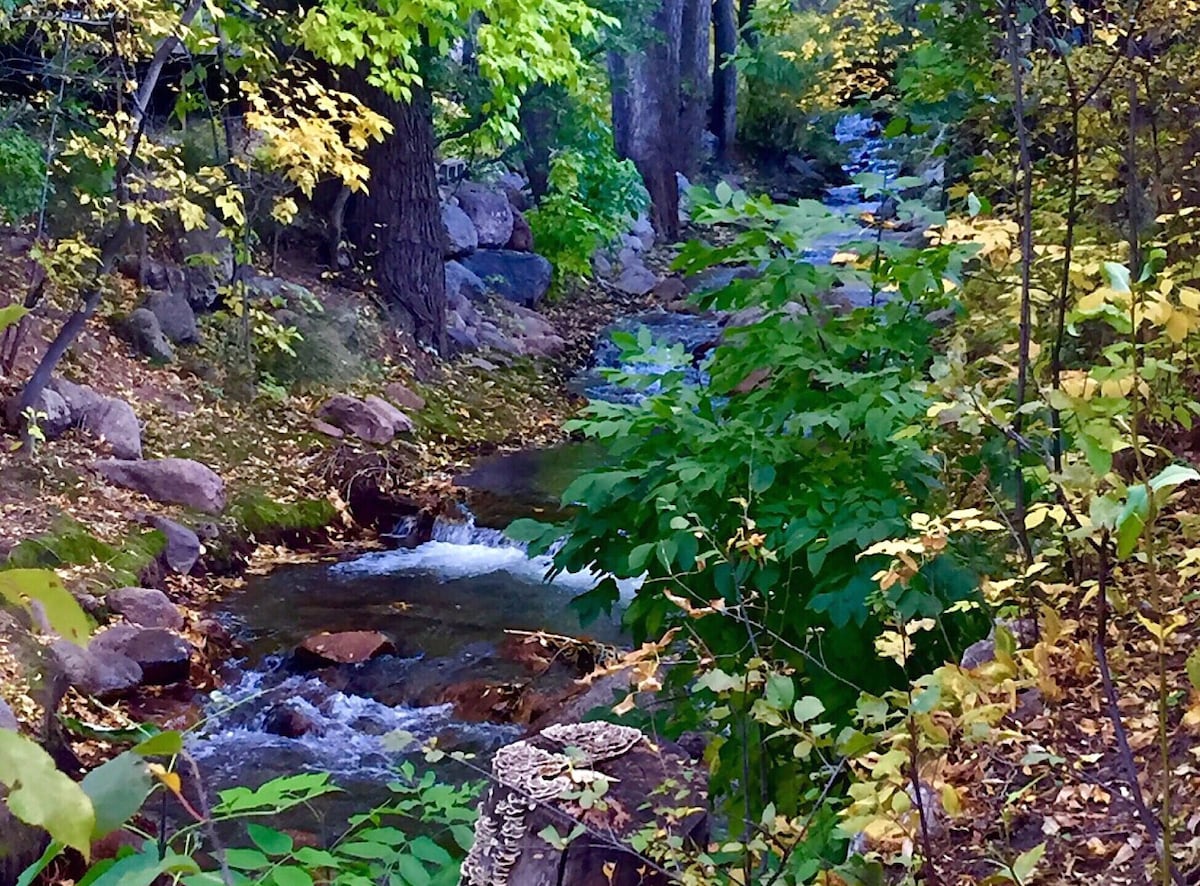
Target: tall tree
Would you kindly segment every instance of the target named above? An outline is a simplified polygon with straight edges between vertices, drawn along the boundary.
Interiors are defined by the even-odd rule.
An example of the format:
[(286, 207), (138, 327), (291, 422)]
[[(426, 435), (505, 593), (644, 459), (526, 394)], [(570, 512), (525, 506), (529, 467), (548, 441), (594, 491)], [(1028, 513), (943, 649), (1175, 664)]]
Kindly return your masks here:
[(736, 136), (738, 72), (732, 61), (738, 47), (738, 20), (735, 0), (713, 0), (712, 7), (714, 52), (713, 73), (713, 91), (710, 126), (718, 141), (718, 156), (722, 163), (731, 160)]
[(707, 118), (709, 86), (709, 35), (711, 20), (710, 0), (661, 0), (651, 13), (645, 35), (636, 49), (610, 52), (609, 65), (612, 84), (612, 111), (615, 146), (619, 155), (633, 160), (643, 177), (652, 202), (651, 219), (658, 236), (673, 241), (680, 235), (678, 173), (693, 174), (698, 164), (702, 131)]
[(574, 39), (593, 36), (599, 26), (616, 23), (583, 0), (456, 0), (321, 0), (309, 10), (300, 28), (305, 48), (332, 65), (348, 69), (347, 79), (367, 104), (393, 122), (394, 131), (386, 142), (367, 155), (371, 173), (370, 193), (351, 220), (351, 234), (372, 253), (376, 279), (389, 306), (421, 343), (442, 350), (445, 344), (445, 294), (441, 258), (442, 228), (434, 168), (435, 156), (432, 96), (432, 66), (465, 39), (472, 48), (472, 66), (488, 89), (480, 139), (494, 147), (518, 140), (521, 99), (534, 83), (560, 83), (571, 89), (584, 64)]

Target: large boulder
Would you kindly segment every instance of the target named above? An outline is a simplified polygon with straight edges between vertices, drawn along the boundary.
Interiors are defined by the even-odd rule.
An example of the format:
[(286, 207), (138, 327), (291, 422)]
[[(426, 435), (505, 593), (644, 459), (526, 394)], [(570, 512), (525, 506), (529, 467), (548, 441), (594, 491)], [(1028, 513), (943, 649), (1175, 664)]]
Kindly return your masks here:
[(164, 628), (178, 630), (182, 628), (184, 623), (183, 616), (178, 607), (160, 590), (147, 588), (127, 587), (113, 590), (106, 595), (105, 600), (110, 609), (124, 617), (130, 624), (147, 628)]
[(136, 688), (142, 681), (144, 675), (139, 665), (128, 656), (116, 650), (92, 645), (85, 648), (65, 640), (59, 640), (51, 644), (50, 651), (58, 669), (69, 684), (84, 693), (101, 699), (115, 697)]
[(135, 662), (142, 669), (142, 685), (169, 685), (187, 680), (189, 675), (192, 647), (185, 639), (165, 629), (141, 630), (124, 644), (124, 655)]
[(178, 238), (177, 245), (180, 260), (184, 263), (185, 291), (188, 302), (197, 310), (211, 310), (217, 303), (219, 296), (219, 287), (228, 283), (232, 278), (234, 270), (234, 258), (232, 245), (222, 232), (222, 226), (216, 218), (209, 215), (205, 227), (182, 232)]
[(634, 296), (645, 296), (655, 289), (659, 281), (658, 275), (639, 262), (634, 262), (625, 266), (613, 284), (616, 289), (626, 294)]
[(115, 398), (103, 397), (98, 401), (86, 408), (78, 418), (79, 425), (92, 435), (108, 443), (114, 456), (120, 459), (141, 459), (142, 449), (140, 423), (132, 408), (126, 401)]
[(200, 339), (194, 310), (184, 294), (180, 292), (163, 292), (150, 292), (145, 301), (143, 307), (153, 313), (157, 319), (160, 329), (170, 342), (177, 344), (191, 344), (198, 343)]
[(119, 326), (119, 333), (130, 342), (138, 352), (156, 362), (164, 363), (174, 360), (174, 352), (171, 344), (161, 328), (158, 318), (152, 311), (146, 308), (137, 308)]
[(176, 458), (150, 460), (103, 459), (93, 463), (94, 470), (108, 483), (137, 491), (156, 501), (181, 505), (210, 513), (220, 513), (225, 505), (225, 488), (222, 478), (206, 466), (193, 460)]
[(461, 207), (451, 204), (443, 204), (441, 208), (442, 220), (446, 235), (446, 244), (445, 257), (452, 258), (469, 254), (479, 247), (478, 233), (471, 219)]
[(319, 419), (366, 442), (379, 445), (386, 445), (399, 433), (411, 431), (413, 426), (407, 416), (397, 408), (378, 397), (372, 396), (364, 400), (345, 394), (340, 394), (332, 397), (321, 406), (316, 415)]
[[(39, 395), (32, 407), (38, 426), (47, 439), (55, 439), (67, 431), (74, 423), (69, 405), (59, 393), (51, 388), (46, 388)], [(20, 395), (11, 398), (6, 402), (5, 417), (9, 427), (17, 427), (23, 422), (20, 406)]]
[(197, 533), (185, 526), (162, 516), (150, 516), (149, 521), (150, 525), (163, 534), (167, 543), (162, 555), (167, 566), (176, 573), (186, 575), (190, 573), (204, 550)]
[(462, 264), (484, 282), (490, 289), (508, 300), (527, 307), (535, 307), (549, 290), (554, 269), (548, 260), (539, 255), (508, 250), (481, 250), (464, 259)]
[(507, 195), (502, 191), (491, 189), (481, 185), (468, 182), (460, 186), (456, 193), (459, 206), (473, 224), (476, 231), (480, 248), (502, 248), (508, 243), (513, 233), (514, 219), (512, 208)]
[(460, 302), (481, 301), (486, 297), (487, 287), (478, 275), (468, 269), (460, 261), (449, 261), (444, 266), (445, 284), (448, 303), (453, 307), (457, 306)]

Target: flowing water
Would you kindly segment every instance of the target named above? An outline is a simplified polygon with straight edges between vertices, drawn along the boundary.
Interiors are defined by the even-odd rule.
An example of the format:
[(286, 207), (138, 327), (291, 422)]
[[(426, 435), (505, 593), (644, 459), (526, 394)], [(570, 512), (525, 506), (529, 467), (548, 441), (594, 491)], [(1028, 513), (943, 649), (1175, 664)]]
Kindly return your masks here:
[[(496, 529), (518, 516), (555, 516), (558, 497), (571, 479), (600, 456), (584, 443), (485, 458), (459, 480), (474, 491), (479, 518), (466, 511), (459, 520), (438, 519), (430, 540), (412, 547), (403, 544), (413, 525), (397, 526), (400, 546), (340, 562), (290, 566), (248, 580), (244, 590), (227, 601), (222, 616), (247, 648), (247, 658), (234, 668), (228, 687), (209, 701), (205, 729), (191, 739), (191, 751), (216, 786), (262, 782), (275, 775), (307, 770), (331, 772), (348, 791), (345, 802), (358, 808), (376, 798), (399, 754), (388, 746), (387, 735), (398, 730), (450, 746), (486, 753), (520, 734), (514, 727), (456, 721), (451, 705), (435, 703), (440, 689), (469, 679), (506, 680), (520, 674), (520, 667), (496, 653), (508, 630), (541, 630), (614, 642), (622, 640), (618, 617), (583, 627), (568, 605), (570, 598), (598, 582), (595, 574), (562, 575), (547, 583), (548, 559), (530, 556)], [(296, 671), (288, 653), (307, 636), (323, 631), (363, 630), (383, 631), (395, 645), (396, 653), (361, 664), (308, 673)], [(721, 335), (719, 317), (657, 312), (622, 319), (609, 330), (635, 331), (649, 326), (660, 349), (680, 345), (689, 352)], [(837, 137), (849, 147), (851, 172), (871, 171), (894, 177), (897, 166), (881, 159), (876, 124), (865, 118), (848, 116), (838, 124)], [(602, 334), (593, 369), (577, 378), (574, 389), (594, 399), (629, 402), (642, 395), (606, 380), (599, 370), (620, 365), (620, 350)], [(861, 189), (853, 186), (829, 189), (825, 205), (848, 219), (877, 206), (863, 201)], [(846, 230), (819, 242), (807, 260), (823, 261), (862, 232), (849, 222)], [(658, 376), (673, 364), (667, 359), (619, 367), (625, 371)], [(704, 382), (699, 368), (692, 369), (694, 382)]]

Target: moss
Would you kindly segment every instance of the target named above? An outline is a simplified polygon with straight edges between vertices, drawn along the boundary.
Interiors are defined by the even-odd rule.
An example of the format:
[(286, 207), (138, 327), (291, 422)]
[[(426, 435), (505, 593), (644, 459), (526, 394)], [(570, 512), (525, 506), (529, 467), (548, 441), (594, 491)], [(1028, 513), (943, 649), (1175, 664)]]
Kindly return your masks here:
[(305, 499), (294, 502), (279, 502), (260, 491), (249, 491), (241, 494), (229, 507), (227, 512), (236, 522), (239, 528), (247, 533), (260, 536), (278, 533), (282, 534), (311, 532), (323, 529), (331, 524), (337, 517), (337, 511), (331, 502), (325, 499)]
[(61, 516), (48, 533), (21, 542), (13, 549), (2, 568), (56, 568), (66, 566), (98, 566), (97, 571), (89, 577), (103, 588), (112, 588), (139, 584), (142, 571), (156, 560), (166, 546), (165, 536), (157, 530), (139, 529), (132, 531), (113, 545), (94, 536), (80, 523), (69, 516)]

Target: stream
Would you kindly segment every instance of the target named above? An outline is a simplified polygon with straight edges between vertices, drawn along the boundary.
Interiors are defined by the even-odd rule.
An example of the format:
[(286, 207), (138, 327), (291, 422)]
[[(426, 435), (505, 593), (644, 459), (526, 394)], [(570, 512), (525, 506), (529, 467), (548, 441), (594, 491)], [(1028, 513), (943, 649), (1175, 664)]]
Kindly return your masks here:
[[(439, 518), (428, 542), (405, 545), (406, 525), (396, 527), (398, 547), (335, 563), (288, 565), (263, 576), (248, 576), (243, 590), (227, 599), (219, 616), (246, 649), (246, 658), (231, 665), (226, 687), (208, 700), (204, 725), (190, 740), (189, 749), (214, 787), (258, 784), (275, 776), (305, 771), (328, 771), (346, 791), (337, 802), (353, 813), (386, 796), (385, 785), (401, 753), (389, 748), (388, 733), (404, 730), (420, 740), (437, 739), (441, 748), (469, 750), (483, 756), (520, 736), (522, 727), (460, 721), (451, 705), (436, 702), (441, 692), (453, 684), (476, 680), (503, 681), (520, 675), (522, 666), (497, 654), (507, 630), (541, 630), (619, 644), (623, 638), (618, 616), (583, 628), (568, 604), (572, 597), (595, 585), (599, 576), (578, 573), (544, 581), (550, 560), (528, 557), (522, 547), (505, 538), (499, 528), (518, 516), (552, 517), (566, 483), (601, 456), (586, 444), (572, 443), (546, 450), (520, 452), (484, 458), (458, 480), (471, 491), (479, 515), (464, 510), (460, 519)], [(593, 367), (573, 380), (572, 389), (590, 398), (629, 402), (643, 395), (605, 380), (599, 370), (618, 366), (620, 352), (610, 340), (611, 331), (650, 327), (659, 348), (681, 343), (690, 351), (720, 335), (721, 318), (659, 311), (621, 319), (599, 338)], [(372, 629), (388, 636), (396, 651), (359, 665), (305, 671), (297, 669), (289, 652), (313, 633)], [(849, 114), (838, 123), (836, 137), (849, 151), (848, 173), (870, 171), (895, 177), (899, 165), (883, 158), (877, 123)], [(828, 189), (824, 204), (848, 221), (878, 204), (864, 203), (861, 190), (854, 185)], [(823, 237), (805, 257), (810, 261), (826, 261), (849, 241), (862, 238), (861, 230), (848, 222), (845, 230)], [(649, 361), (621, 369), (652, 375), (670, 367)], [(693, 381), (704, 383), (698, 368)]]

